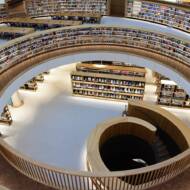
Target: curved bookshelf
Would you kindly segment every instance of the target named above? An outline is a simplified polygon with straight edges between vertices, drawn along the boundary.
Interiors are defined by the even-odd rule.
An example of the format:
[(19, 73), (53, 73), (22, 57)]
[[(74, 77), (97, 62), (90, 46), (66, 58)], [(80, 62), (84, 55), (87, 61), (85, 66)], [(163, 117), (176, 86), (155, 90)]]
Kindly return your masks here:
[(107, 15), (109, 11), (108, 9), (109, 5), (109, 0), (87, 0), (89, 1), (79, 0), (69, 1), (69, 2), (65, 0), (46, 0), (42, 1), (38, 0), (26, 0), (25, 3), (26, 14), (31, 17), (47, 16), (51, 16), (59, 14), (65, 15), (64, 14), (65, 11), (67, 15), (68, 13), (68, 12), (76, 14), (94, 14)]
[[(23, 62), (28, 60), (40, 58), (47, 59), (51, 57), (55, 57), (58, 53), (58, 51), (64, 50), (64, 53), (80, 51), (86, 49), (83, 47), (88, 47), (92, 49), (99, 49), (119, 51), (127, 51), (149, 57), (160, 61), (164, 64), (177, 71), (177, 72), (181, 72), (182, 75), (189, 80), (190, 72), (189, 68), (190, 60), (190, 42), (185, 39), (181, 39), (171, 36), (167, 36), (163, 34), (130, 27), (126, 28), (122, 27), (107, 26), (99, 25), (93, 26), (84, 26), (68, 27), (41, 32), (39, 32), (11, 41), (0, 49), (0, 73), (4, 73), (11, 70), (11, 68), (19, 66)], [(22, 65), (22, 69), (27, 67), (27, 63), (26, 65)]]
[(170, 27), (172, 27), (185, 31), (189, 33), (190, 31), (190, 7), (189, 5), (176, 3), (169, 2), (158, 0), (160, 1), (146, 0), (126, 0), (125, 12), (125, 16), (129, 18), (138, 19), (156, 23), (166, 25)]
[[(63, 0), (46, 0), (42, 1), (38, 0), (24, 0), (22, 3), (21, 10), (17, 7), (9, 7), (9, 4), (2, 4), (0, 8), (0, 17), (3, 18), (13, 14), (15, 18), (18, 11), (18, 15), (22, 12), (25, 16), (32, 17), (43, 17), (50, 16), (54, 18), (68, 19), (68, 17), (72, 17), (74, 20), (80, 17), (84, 19), (89, 17), (100, 20), (100, 17), (105, 15), (109, 16), (112, 8), (111, 5), (111, 0), (91, 0), (87, 1), (79, 0), (74, 0), (70, 2)], [(151, 0), (125, 0), (125, 9), (124, 13), (125, 17), (134, 19), (138, 19), (151, 22), (161, 24), (179, 29), (190, 33), (190, 6), (186, 3), (177, 3), (169, 2), (162, 0), (157, 1)], [(122, 4), (118, 6), (123, 6)]]

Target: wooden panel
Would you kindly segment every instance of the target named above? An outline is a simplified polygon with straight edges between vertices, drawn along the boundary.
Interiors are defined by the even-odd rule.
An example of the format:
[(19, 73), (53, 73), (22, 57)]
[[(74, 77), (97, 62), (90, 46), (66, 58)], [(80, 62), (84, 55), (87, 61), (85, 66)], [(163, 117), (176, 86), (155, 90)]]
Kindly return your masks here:
[(22, 0), (18, 0), (20, 1), (9, 1), (5, 2), (7, 3), (8, 12), (8, 16), (11, 17), (21, 17), (26, 16), (25, 8), (24, 5), (24, 1)]
[(136, 117), (146, 120), (155, 126), (160, 128), (164, 131), (175, 141), (182, 151), (187, 150), (190, 146), (190, 129), (179, 119), (175, 116), (169, 112), (161, 108), (159, 107), (161, 106), (147, 104), (143, 102), (136, 101), (129, 101), (128, 115)]
[(111, 0), (111, 5), (110, 6), (111, 10), (110, 14), (112, 15), (110, 16), (115, 16), (124, 17), (125, 13), (125, 0)]

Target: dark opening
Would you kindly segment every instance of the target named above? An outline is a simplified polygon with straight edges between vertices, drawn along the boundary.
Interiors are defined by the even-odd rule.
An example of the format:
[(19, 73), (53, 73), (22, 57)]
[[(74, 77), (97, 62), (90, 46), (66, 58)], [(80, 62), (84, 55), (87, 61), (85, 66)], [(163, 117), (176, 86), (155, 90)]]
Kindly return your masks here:
[(157, 128), (157, 134), (163, 142), (167, 149), (171, 157), (173, 157), (181, 153), (182, 152), (180, 148), (174, 140), (165, 132), (160, 128)]
[(156, 163), (155, 155), (151, 145), (148, 144), (148, 143), (141, 139), (135, 136), (131, 135), (118, 135), (107, 140), (100, 148), (100, 154), (103, 161), (109, 170), (114, 171), (118, 171), (134, 169), (144, 167), (147, 165), (151, 165)]
[(124, 17), (125, 15), (125, 0), (111, 0), (111, 6), (110, 4), (111, 8), (111, 16), (113, 16)]

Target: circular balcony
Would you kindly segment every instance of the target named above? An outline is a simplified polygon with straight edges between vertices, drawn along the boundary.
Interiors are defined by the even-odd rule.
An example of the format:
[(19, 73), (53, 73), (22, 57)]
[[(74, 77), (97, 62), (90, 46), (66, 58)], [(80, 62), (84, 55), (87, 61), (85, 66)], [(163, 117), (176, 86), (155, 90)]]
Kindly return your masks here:
[[(44, 62), (45, 61), (59, 56), (72, 55), (77, 52), (83, 52), (92, 50), (95, 51), (116, 51), (124, 53), (126, 52), (151, 58), (159, 61), (172, 70), (175, 70), (178, 75), (183, 77), (187, 84), (189, 84), (190, 69), (189, 68), (189, 42), (182, 39), (172, 38), (161, 33), (155, 33), (133, 28), (122, 28), (107, 26), (80, 26), (75, 27), (55, 29), (30, 35), (15, 40), (4, 46), (0, 50), (1, 62), (0, 73), (1, 110), (4, 105), (4, 95), (8, 88), (16, 79), (27, 71)], [(91, 190), (95, 188), (102, 189), (109, 187), (109, 189), (145, 189), (165, 182), (186, 170), (190, 166), (189, 130), (182, 122), (175, 117), (157, 107), (140, 104), (131, 103), (131, 107), (129, 107), (129, 115), (144, 120), (152, 125), (160, 128), (166, 132), (177, 144), (182, 152), (170, 159), (147, 167), (128, 171), (117, 171), (113, 172), (107, 171), (93, 171), (93, 167), (88, 160), (88, 164), (89, 172), (70, 171), (57, 168), (35, 161), (23, 155), (12, 148), (1, 139), (0, 142), (0, 151), (3, 157), (14, 167), (22, 173), (36, 181), (58, 189), (80, 189)], [(174, 44), (172, 48), (164, 43), (166, 42)], [(189, 86), (186, 86), (187, 91), (190, 92)]]

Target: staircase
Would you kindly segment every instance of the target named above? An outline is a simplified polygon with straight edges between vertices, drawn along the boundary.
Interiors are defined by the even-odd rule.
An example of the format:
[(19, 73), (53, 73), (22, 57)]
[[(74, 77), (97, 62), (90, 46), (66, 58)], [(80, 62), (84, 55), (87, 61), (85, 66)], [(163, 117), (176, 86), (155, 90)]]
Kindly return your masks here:
[(166, 146), (163, 141), (162, 141), (158, 135), (156, 137), (155, 143), (153, 144), (153, 148), (155, 152), (156, 160), (157, 163), (164, 161), (170, 158), (171, 157), (168, 151)]

